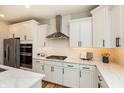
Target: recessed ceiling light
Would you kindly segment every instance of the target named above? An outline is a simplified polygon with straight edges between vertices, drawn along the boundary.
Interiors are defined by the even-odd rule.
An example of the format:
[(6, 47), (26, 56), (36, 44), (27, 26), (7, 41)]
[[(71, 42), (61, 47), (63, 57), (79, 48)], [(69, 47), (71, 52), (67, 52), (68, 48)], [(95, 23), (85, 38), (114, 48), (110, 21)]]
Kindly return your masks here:
[(26, 8), (30, 8), (30, 5), (25, 5)]
[(1, 16), (2, 18), (6, 16), (2, 15), (4, 14), (0, 14), (0, 18)]

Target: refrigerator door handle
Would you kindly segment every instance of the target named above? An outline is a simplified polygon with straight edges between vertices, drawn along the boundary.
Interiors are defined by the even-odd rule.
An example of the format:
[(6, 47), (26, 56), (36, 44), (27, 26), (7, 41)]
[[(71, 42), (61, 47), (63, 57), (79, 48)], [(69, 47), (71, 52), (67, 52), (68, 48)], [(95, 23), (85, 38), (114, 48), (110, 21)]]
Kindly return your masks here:
[(4, 51), (4, 57), (6, 61), (6, 48)]
[(8, 63), (9, 61), (9, 56), (10, 52), (9, 45), (8, 47)]
[(8, 46), (8, 44), (5, 51), (6, 53), (6, 62), (8, 62), (7, 57), (8, 59), (8, 48), (7, 50)]
[(9, 45), (7, 45), (6, 50), (6, 60), (8, 64), (9, 61)]

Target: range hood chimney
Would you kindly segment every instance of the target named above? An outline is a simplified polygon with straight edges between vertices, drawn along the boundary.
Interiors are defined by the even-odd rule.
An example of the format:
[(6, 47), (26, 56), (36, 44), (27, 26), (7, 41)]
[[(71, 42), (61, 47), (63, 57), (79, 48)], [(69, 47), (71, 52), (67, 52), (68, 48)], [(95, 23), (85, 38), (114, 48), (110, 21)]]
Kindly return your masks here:
[(62, 33), (62, 16), (60, 15), (56, 15), (56, 32), (47, 36), (47, 38), (56, 39), (67, 39), (70, 38), (66, 35)]

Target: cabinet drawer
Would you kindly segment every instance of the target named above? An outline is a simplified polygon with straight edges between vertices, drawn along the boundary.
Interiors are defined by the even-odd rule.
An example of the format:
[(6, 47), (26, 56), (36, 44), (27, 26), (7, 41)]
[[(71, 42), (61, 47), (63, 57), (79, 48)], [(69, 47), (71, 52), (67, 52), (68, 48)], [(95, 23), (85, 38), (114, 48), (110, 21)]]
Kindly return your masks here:
[(95, 66), (87, 65), (80, 65), (80, 69), (84, 70), (82, 69), (89, 70), (95, 70), (97, 68)]
[(48, 61), (44, 61), (44, 64), (56, 66), (62, 66), (62, 63), (60, 62)]
[(44, 61), (39, 59), (33, 59), (33, 63), (39, 63), (44, 64)]
[(77, 68), (78, 69), (79, 68), (79, 64), (73, 64), (67, 63), (63, 63), (64, 68), (65, 67), (72, 68)]

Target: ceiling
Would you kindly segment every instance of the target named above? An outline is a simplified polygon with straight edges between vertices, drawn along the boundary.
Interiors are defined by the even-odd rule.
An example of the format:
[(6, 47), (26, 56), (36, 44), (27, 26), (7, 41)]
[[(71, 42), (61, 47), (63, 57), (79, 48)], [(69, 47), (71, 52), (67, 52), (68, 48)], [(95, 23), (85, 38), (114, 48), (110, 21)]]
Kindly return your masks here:
[(0, 18), (0, 19), (13, 23), (11, 22), (16, 22), (18, 21), (31, 19), (33, 18), (37, 20), (48, 19), (55, 16), (55, 15), (59, 14), (64, 15), (73, 14), (86, 12), (91, 10), (97, 6), (95, 5), (30, 5), (30, 8), (26, 8), (25, 5), (0, 5), (0, 14), (2, 14), (6, 17), (2, 18)]

